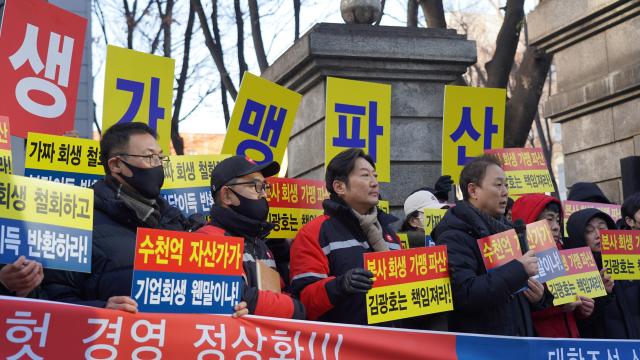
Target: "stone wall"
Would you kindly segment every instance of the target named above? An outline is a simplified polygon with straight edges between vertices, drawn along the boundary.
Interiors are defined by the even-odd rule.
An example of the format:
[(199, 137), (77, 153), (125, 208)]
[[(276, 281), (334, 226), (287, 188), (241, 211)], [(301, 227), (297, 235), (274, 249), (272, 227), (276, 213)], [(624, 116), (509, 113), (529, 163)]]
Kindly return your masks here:
[(545, 0), (528, 15), (530, 43), (553, 53), (557, 76), (557, 91), (544, 106), (544, 116), (562, 124), (562, 130), (566, 180), (568, 187), (579, 181), (596, 182), (613, 202), (622, 201), (619, 158), (640, 154), (640, 15), (640, 1), (600, 0)]

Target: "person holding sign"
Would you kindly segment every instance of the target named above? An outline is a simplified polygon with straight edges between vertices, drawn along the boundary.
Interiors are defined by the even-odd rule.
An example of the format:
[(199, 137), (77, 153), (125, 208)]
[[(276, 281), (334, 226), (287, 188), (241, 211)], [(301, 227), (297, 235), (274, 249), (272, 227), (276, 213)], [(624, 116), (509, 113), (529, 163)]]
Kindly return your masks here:
[[(198, 232), (213, 235), (224, 235), (244, 238), (244, 246), (243, 267), (245, 280), (242, 292), (242, 299), (250, 314), (283, 318), (305, 319), (305, 309), (300, 301), (286, 294), (281, 293), (284, 283), (276, 271), (276, 265), (273, 255), (267, 247), (265, 240), (270, 231), (274, 228), (274, 224), (267, 222), (269, 207), (267, 199), (268, 184), (266, 178), (278, 174), (280, 167), (276, 161), (259, 164), (246, 156), (233, 156), (222, 161), (211, 172), (211, 188), (214, 204), (211, 209), (212, 221), (198, 230)], [(276, 284), (267, 284), (265, 278), (269, 278)], [(266, 287), (274, 288), (274, 292)]]
[[(560, 306), (552, 307), (531, 313), (537, 335), (542, 337), (565, 338), (580, 338), (576, 321), (576, 316), (583, 319), (588, 317), (592, 314), (594, 306), (594, 300), (587, 297), (581, 296), (577, 301)], [(563, 250), (561, 223), (563, 219), (560, 200), (544, 194), (528, 194), (519, 198), (513, 205), (512, 214), (514, 220), (522, 220), (528, 224), (543, 220), (547, 221), (552, 232), (555, 243), (558, 250)]]
[(579, 330), (582, 337), (587, 338), (628, 339), (640, 339), (640, 287), (637, 281), (631, 281), (619, 280), (614, 283), (610, 276), (605, 274), (602, 263), (600, 231), (608, 229), (612, 230), (616, 229), (615, 223), (609, 215), (597, 209), (590, 208), (577, 211), (570, 216), (567, 225), (567, 230), (569, 237), (566, 242), (566, 248), (572, 249), (586, 246), (590, 248), (602, 277), (608, 296), (596, 298), (593, 315), (585, 319), (577, 321)]
[(336, 155), (328, 164), (325, 177), (330, 198), (323, 202), (324, 214), (304, 225), (299, 231), (292, 244), (290, 269), (292, 289), (305, 305), (310, 320), (364, 325), (368, 324), (365, 293), (372, 288), (374, 274), (364, 268), (364, 253), (401, 249), (400, 240), (390, 227), (391, 217), (377, 208), (379, 197), (379, 187), (374, 161), (360, 149), (348, 149)]
[(137, 303), (130, 298), (137, 228), (141, 227), (179, 231), (190, 231), (194, 225), (189, 223), (178, 208), (171, 206), (159, 195), (164, 179), (163, 165), (166, 159), (156, 139), (156, 133), (144, 123), (133, 122), (114, 125), (105, 132), (100, 143), (101, 153), (101, 161), (105, 169), (106, 177), (94, 184), (94, 215), (91, 274), (65, 271), (45, 271), (44, 290), (49, 299), (59, 301), (133, 312), (137, 312)]
[(431, 192), (422, 188), (415, 191), (405, 200), (404, 207), (405, 219), (400, 229), (401, 232), (406, 232), (407, 234), (410, 248), (421, 247), (426, 246), (426, 236), (431, 235), (425, 233), (424, 224), (424, 209), (445, 209), (449, 207), (447, 203), (440, 203), (439, 199)]
[(0, 295), (36, 298), (40, 297), (39, 287), (44, 277), (42, 264), (34, 260), (27, 260), (24, 256), (20, 256), (16, 261), (10, 264), (0, 265)]
[[(454, 305), (454, 310), (449, 313), (449, 331), (516, 336), (535, 336), (531, 315), (531, 304), (537, 307), (544, 307), (544, 289), (542, 285), (529, 279), (538, 273), (538, 261), (533, 251), (528, 251), (524, 255), (488, 272), (485, 267), (477, 240), (509, 230), (512, 226), (503, 218), (508, 196), (505, 174), (498, 159), (490, 155), (484, 155), (470, 161), (463, 169), (460, 176), (460, 183), (463, 199), (450, 209), (432, 233), (437, 245), (446, 245), (448, 254)], [(524, 287), (528, 285), (529, 289), (519, 292)]]

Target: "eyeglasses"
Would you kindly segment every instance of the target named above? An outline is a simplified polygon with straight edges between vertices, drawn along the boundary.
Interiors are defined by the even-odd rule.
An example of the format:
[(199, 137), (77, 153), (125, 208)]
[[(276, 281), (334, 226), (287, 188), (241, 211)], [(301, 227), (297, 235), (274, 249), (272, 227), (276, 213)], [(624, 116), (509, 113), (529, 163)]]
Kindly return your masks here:
[(150, 167), (154, 167), (162, 165), (167, 165), (169, 162), (169, 157), (164, 155), (156, 154), (145, 155), (125, 154), (118, 154), (115, 156), (122, 156), (135, 157), (145, 159), (148, 164)]
[(226, 185), (228, 186), (241, 185), (253, 184), (255, 189), (256, 193), (260, 194), (262, 192), (268, 193), (270, 191), (271, 187), (268, 183), (263, 181), (257, 180), (253, 180), (251, 181), (243, 182), (239, 182)]

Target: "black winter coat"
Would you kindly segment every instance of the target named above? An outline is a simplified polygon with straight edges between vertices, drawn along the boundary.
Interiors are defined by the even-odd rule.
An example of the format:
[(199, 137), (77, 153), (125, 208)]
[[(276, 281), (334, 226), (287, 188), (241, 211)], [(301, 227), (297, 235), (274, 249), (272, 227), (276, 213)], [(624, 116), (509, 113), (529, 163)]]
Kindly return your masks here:
[(488, 273), (485, 268), (480, 250), (477, 243), (478, 239), (503, 231), (511, 226), (504, 219), (498, 228), (497, 220), (490, 221), (487, 216), (482, 217), (467, 201), (462, 201), (448, 211), (431, 234), (437, 245), (447, 245), (447, 250), (454, 305), (454, 310), (449, 313), (448, 323), (449, 331), (471, 333), (516, 336), (535, 336), (531, 315), (531, 310), (529, 302), (522, 293), (513, 295), (525, 286), (529, 277), (521, 263), (514, 260)]
[[(135, 212), (131, 209), (120, 199), (114, 186), (103, 180), (94, 184), (94, 220), (93, 229), (91, 274), (85, 273), (55, 270), (45, 270), (45, 277), (43, 289), (47, 297), (52, 300), (100, 307), (104, 307), (108, 299), (113, 296), (131, 296), (131, 289), (134, 257), (136, 241), (136, 232), (138, 227), (147, 227), (137, 219)], [(178, 208), (171, 206), (162, 198), (157, 198), (159, 209), (161, 214), (160, 223), (156, 228), (178, 231), (187, 231), (191, 229), (188, 221)]]

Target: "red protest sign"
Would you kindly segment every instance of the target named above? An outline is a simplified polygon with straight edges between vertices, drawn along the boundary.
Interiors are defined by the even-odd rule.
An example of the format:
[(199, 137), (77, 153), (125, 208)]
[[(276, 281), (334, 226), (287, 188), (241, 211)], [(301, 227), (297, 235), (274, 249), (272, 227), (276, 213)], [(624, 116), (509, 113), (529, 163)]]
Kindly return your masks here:
[(526, 226), (527, 241), (529, 249), (534, 251), (539, 252), (550, 249), (556, 249), (556, 247), (552, 232), (546, 220), (541, 220), (536, 222), (528, 224)]
[(325, 182), (319, 180), (301, 179), (279, 178), (270, 178), (268, 181), (270, 185), (270, 189), (268, 198), (269, 206), (273, 208), (289, 208), (312, 209), (322, 209), (322, 202), (329, 197), (328, 192), (325, 187)]
[(496, 234), (477, 240), (478, 245), (486, 268), (488, 271), (496, 268), (522, 256), (521, 250), (516, 232), (512, 228), (511, 230)]
[(374, 273), (375, 277), (374, 287), (378, 287), (401, 284), (434, 279), (445, 278), (449, 277), (446, 246), (434, 246), (432, 247), (425, 247), (402, 250), (367, 253), (364, 254), (364, 259), (365, 267)]
[(3, 102), (3, 113), (13, 120), (12, 129), (13, 135), (26, 138), (29, 131), (61, 135), (65, 132), (73, 129), (80, 72), (87, 20), (81, 17), (41, 0), (7, 0), (5, 4), (0, 40), (0, 71), (3, 80), (0, 84), (0, 97)]
[(244, 242), (242, 238), (162, 230), (156, 229), (138, 228), (136, 249), (134, 263), (134, 270), (203, 274), (241, 275), (243, 271), (242, 263), (244, 247)]

